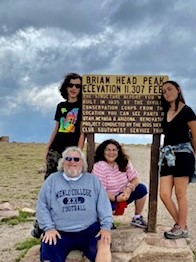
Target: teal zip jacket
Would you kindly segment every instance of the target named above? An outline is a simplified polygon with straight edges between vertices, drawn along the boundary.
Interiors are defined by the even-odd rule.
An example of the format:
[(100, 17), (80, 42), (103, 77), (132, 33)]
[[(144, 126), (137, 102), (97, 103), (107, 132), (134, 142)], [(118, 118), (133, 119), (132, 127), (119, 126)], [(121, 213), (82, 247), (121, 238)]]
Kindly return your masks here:
[(46, 231), (50, 229), (55, 229), (66, 232), (77, 232), (86, 229), (95, 222), (100, 222), (100, 228), (110, 230), (112, 223), (112, 211), (110, 202), (106, 192), (98, 178), (90, 173), (85, 173), (76, 181), (64, 179), (63, 172), (56, 172), (48, 177), (44, 183), (39, 193), (36, 211), (36, 215), (40, 228)]

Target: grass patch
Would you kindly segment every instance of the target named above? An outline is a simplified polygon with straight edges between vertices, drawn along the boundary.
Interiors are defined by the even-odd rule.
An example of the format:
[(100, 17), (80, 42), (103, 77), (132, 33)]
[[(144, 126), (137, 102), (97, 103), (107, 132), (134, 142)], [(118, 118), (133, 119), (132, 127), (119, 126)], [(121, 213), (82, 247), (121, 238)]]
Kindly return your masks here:
[(27, 212), (21, 211), (19, 211), (19, 216), (15, 217), (5, 218), (4, 217), (0, 223), (0, 225), (3, 224), (14, 225), (12, 226), (17, 225), (20, 223), (23, 223), (31, 221), (35, 220), (34, 219), (34, 215), (31, 214)]
[(121, 224), (121, 222), (119, 221), (113, 221), (113, 224), (118, 228)]
[[(36, 199), (38, 192), (42, 185), (44, 180), (44, 174), (37, 173), (40, 168), (43, 169), (45, 166), (45, 161), (44, 156), (46, 144), (42, 144), (28, 143), (29, 144), (21, 143), (14, 143), (1, 143), (0, 150), (0, 175), (1, 179), (0, 188), (0, 202), (8, 202), (14, 206), (14, 208), (22, 209), (24, 207), (29, 207), (34, 208), (36, 204)], [(31, 192), (31, 190), (37, 188), (38, 188), (38, 191)]]
[(40, 243), (40, 239), (34, 238), (28, 238), (27, 240), (21, 243), (18, 243), (16, 246), (16, 250), (21, 250), (19, 251), (27, 249), (28, 250), (32, 248), (33, 246), (41, 244)]
[(16, 250), (17, 250), (21, 251), (20, 255), (15, 259), (15, 262), (20, 262), (21, 260), (25, 255), (33, 246), (41, 244), (40, 243), (40, 239), (32, 238), (30, 238), (25, 241), (17, 244), (16, 246)]
[(194, 258), (194, 262), (196, 262), (196, 249), (194, 252), (193, 250)]

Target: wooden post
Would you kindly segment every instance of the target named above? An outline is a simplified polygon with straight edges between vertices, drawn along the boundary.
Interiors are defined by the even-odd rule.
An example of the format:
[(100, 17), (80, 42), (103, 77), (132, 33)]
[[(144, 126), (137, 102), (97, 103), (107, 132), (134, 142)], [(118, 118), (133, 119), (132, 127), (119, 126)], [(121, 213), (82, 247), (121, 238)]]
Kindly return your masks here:
[(94, 133), (89, 133), (91, 134), (87, 134), (87, 155), (88, 171), (90, 172), (92, 171), (93, 163), (94, 165), (94, 160), (95, 148)]
[(148, 214), (148, 226), (147, 231), (150, 232), (156, 232), (157, 211), (157, 203), (158, 183), (159, 182), (158, 175), (158, 164), (159, 158), (160, 138), (160, 134), (157, 134), (153, 135), (153, 141), (151, 147), (150, 174), (149, 194)]

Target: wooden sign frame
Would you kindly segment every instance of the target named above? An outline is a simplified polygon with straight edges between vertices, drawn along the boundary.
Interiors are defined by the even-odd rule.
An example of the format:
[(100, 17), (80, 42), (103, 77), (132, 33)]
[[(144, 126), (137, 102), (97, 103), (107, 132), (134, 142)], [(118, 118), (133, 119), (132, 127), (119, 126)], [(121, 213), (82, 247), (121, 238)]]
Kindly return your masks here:
[[(148, 225), (147, 232), (156, 232), (157, 210), (157, 198), (159, 178), (158, 173), (158, 166), (160, 142), (161, 133), (162, 133), (161, 125), (163, 114), (160, 101), (162, 84), (169, 79), (168, 76), (149, 76), (111, 75), (83, 75), (83, 132), (86, 133), (87, 139), (87, 159), (89, 172), (91, 172), (94, 163), (95, 143), (94, 133), (107, 133), (146, 134), (152, 134), (152, 139), (150, 161), (149, 201), (148, 206)], [(120, 129), (115, 126), (118, 120), (120, 120)], [(126, 117), (126, 120), (121, 117), (123, 113)], [(110, 125), (112, 121), (112, 128), (105, 128)], [(131, 124), (125, 124), (130, 121)]]

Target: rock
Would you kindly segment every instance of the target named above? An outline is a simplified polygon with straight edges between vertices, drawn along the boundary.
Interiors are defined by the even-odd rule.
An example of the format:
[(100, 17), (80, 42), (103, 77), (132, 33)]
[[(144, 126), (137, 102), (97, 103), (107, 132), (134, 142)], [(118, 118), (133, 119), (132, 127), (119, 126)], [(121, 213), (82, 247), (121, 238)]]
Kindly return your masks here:
[[(112, 230), (112, 251), (117, 252), (125, 253), (132, 252), (138, 248), (142, 242), (146, 235), (146, 233), (142, 230), (138, 228), (134, 228), (133, 226), (130, 231), (130, 227), (126, 226), (121, 226), (116, 230)], [(133, 240), (134, 238), (134, 242)]]
[(16, 211), (0, 211), (0, 221), (2, 221), (6, 218), (14, 218), (19, 216), (19, 211), (15, 210)]
[[(142, 229), (138, 228), (134, 228), (124, 225), (120, 225), (116, 230), (112, 230), (112, 262), (177, 262), (193, 262), (193, 254), (188, 244), (187, 243), (186, 239), (170, 240), (163, 238), (163, 232), (167, 229), (163, 228), (159, 228), (156, 233), (145, 233)], [(26, 255), (21, 262), (39, 262), (39, 250), (40, 246), (39, 245), (32, 248)], [(66, 262), (88, 262), (88, 260), (82, 257), (82, 253), (78, 251), (72, 251), (67, 258)]]
[(33, 216), (34, 216), (36, 212), (34, 211), (36, 210), (26, 207), (21, 210), (21, 211), (31, 214)]
[(44, 166), (39, 168), (37, 171), (39, 173), (45, 173), (46, 171), (46, 166), (44, 164)]
[[(38, 245), (36, 245), (29, 250), (25, 256), (21, 261), (22, 262), (40, 262), (39, 256), (40, 252), (40, 246)], [(82, 256), (82, 252), (75, 250), (77, 251), (71, 251), (66, 260), (66, 262), (89, 262), (89, 260), (88, 260)]]
[(19, 216), (19, 212), (18, 210), (14, 210), (12, 205), (10, 203), (6, 202), (5, 203), (1, 203), (0, 206), (0, 221), (2, 221), (6, 218), (13, 218)]
[[(19, 212), (18, 210), (14, 210), (13, 206), (8, 202), (4, 202), (6, 203), (0, 203), (0, 221), (1, 221), (5, 218), (10, 218), (19, 216)], [(27, 207), (25, 208), (24, 208), (20, 211), (26, 212), (32, 215), (33, 217), (35, 214), (35, 210)]]
[(1, 210), (4, 211), (12, 211), (14, 209), (12, 205), (8, 202), (3, 202), (5, 203), (0, 203), (0, 212)]
[(187, 243), (186, 239), (168, 240), (163, 237), (163, 232), (167, 229), (162, 227), (157, 229), (157, 233), (146, 233), (142, 230), (138, 228), (132, 228), (125, 226), (121, 226), (116, 230), (112, 231), (112, 262), (159, 262), (193, 262), (193, 254), (188, 244)]
[(21, 262), (40, 262), (39, 255), (39, 253), (40, 245), (35, 245), (37, 246), (33, 246), (27, 253), (23, 259), (21, 259)]
[(9, 136), (1, 136), (0, 138), (0, 142), (9, 142)]

